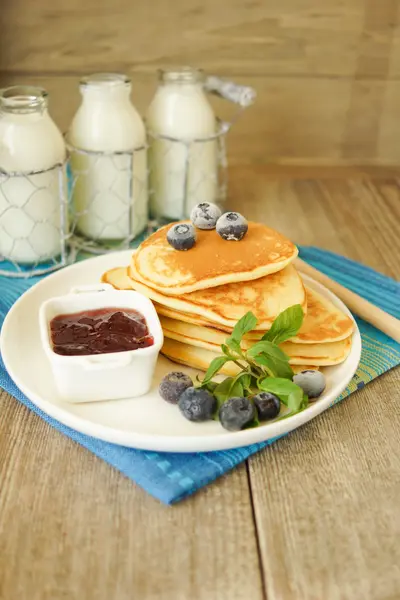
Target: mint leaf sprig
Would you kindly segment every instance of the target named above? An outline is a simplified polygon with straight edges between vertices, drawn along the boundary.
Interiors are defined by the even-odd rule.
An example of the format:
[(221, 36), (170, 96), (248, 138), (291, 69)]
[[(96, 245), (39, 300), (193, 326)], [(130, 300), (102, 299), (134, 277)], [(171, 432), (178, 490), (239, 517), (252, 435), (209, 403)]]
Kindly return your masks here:
[[(212, 360), (203, 379), (199, 383), (200, 387), (204, 387), (214, 395), (217, 401), (216, 419), (223, 403), (233, 396), (242, 396), (251, 397), (262, 391), (273, 393), (288, 407), (289, 413), (280, 418), (286, 418), (304, 410), (308, 405), (308, 399), (301, 388), (292, 381), (293, 371), (289, 363), (289, 358), (278, 345), (297, 334), (303, 322), (304, 314), (301, 305), (294, 305), (281, 312), (274, 321), (270, 329), (262, 338), (246, 350), (241, 345), (243, 337), (257, 326), (257, 319), (252, 312), (246, 313), (236, 324), (231, 334), (221, 346), (222, 355)], [(239, 373), (234, 377), (226, 377), (222, 382), (216, 383), (213, 379), (227, 362), (234, 362), (239, 368)], [(259, 425), (257, 420), (249, 426)]]

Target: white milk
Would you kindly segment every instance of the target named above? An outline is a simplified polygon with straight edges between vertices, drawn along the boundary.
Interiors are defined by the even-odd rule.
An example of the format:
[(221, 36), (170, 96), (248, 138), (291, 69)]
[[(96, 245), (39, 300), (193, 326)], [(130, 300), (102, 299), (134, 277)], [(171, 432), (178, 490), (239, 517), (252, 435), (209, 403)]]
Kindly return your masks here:
[[(151, 211), (153, 216), (158, 219), (174, 220), (188, 217), (193, 206), (200, 202), (213, 202), (217, 200), (218, 184), (217, 143), (215, 139), (203, 141), (216, 134), (216, 120), (212, 109), (203, 90), (203, 75), (201, 71), (189, 68), (183, 68), (176, 71), (160, 71), (160, 84), (147, 112), (146, 123), (149, 135), (149, 158)], [(164, 136), (180, 140), (176, 141), (156, 138)]]
[[(131, 234), (133, 237), (143, 230), (147, 221), (147, 160), (145, 147), (146, 135), (143, 122), (130, 100), (131, 83), (129, 79), (123, 75), (115, 74), (98, 74), (84, 78), (80, 85), (82, 103), (73, 119), (67, 138), (69, 143), (76, 148), (91, 152), (90, 155), (71, 150), (71, 169), (74, 182), (72, 198), (78, 232), (88, 238), (96, 240), (122, 240)], [(144, 148), (133, 153), (133, 166), (132, 163), (132, 149)]]
[[(15, 86), (3, 90), (0, 94), (0, 255), (7, 259), (20, 263), (32, 264), (50, 259), (60, 255), (62, 239), (60, 189), (65, 182), (65, 167), (61, 168), (61, 183), (59, 169), (52, 169), (55, 165), (64, 163), (66, 151), (62, 135), (47, 112), (47, 94), (43, 89), (25, 86)], [(37, 171), (44, 173), (28, 174)]]

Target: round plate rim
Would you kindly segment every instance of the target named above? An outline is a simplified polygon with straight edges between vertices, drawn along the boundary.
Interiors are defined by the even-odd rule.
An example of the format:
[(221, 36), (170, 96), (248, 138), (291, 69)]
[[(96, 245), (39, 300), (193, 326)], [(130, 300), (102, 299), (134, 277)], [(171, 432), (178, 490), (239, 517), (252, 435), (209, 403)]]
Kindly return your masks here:
[[(109, 262), (111, 254), (87, 259), (64, 268), (38, 282), (21, 295), (8, 312), (2, 326), (0, 338), (0, 349), (4, 364), (11, 378), (24, 395), (43, 412), (63, 424), (81, 433), (101, 440), (119, 445), (143, 450), (167, 452), (205, 452), (232, 449), (266, 441), (283, 435), (290, 432), (316, 417), (330, 406), (350, 382), (358, 367), (361, 355), (361, 337), (357, 324), (349, 310), (339, 298), (324, 286), (307, 275), (301, 274), (304, 281), (311, 283), (317, 290), (353, 319), (355, 325), (351, 351), (346, 360), (354, 363), (344, 380), (336, 383), (330, 391), (319, 400), (310, 405), (306, 410), (285, 420), (263, 424), (258, 427), (237, 432), (224, 432), (224, 434), (193, 436), (170, 436), (124, 431), (92, 422), (92, 421), (76, 415), (46, 400), (30, 389), (28, 384), (20, 379), (9, 359), (7, 345), (3, 340), (8, 338), (8, 328), (14, 314), (25, 301), (43, 284), (61, 277), (85, 264), (101, 263), (106, 257)], [(114, 253), (115, 265), (128, 264), (132, 251), (128, 250)]]

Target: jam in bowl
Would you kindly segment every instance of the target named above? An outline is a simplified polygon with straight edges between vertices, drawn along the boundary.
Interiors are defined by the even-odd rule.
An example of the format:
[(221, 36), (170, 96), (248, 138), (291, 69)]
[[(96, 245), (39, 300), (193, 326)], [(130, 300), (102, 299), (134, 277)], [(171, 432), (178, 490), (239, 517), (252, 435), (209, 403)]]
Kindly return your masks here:
[(134, 397), (146, 394), (150, 388), (159, 352), (163, 342), (163, 333), (155, 308), (148, 298), (135, 291), (118, 291), (105, 283), (97, 286), (76, 288), (68, 295), (49, 299), (42, 304), (39, 315), (42, 343), (52, 369), (55, 382), (59, 394), (63, 400), (74, 402), (86, 402)]
[(155, 342), (149, 332), (146, 320), (140, 312), (134, 309), (120, 308), (100, 308), (102, 309), (87, 310), (72, 314), (58, 315), (51, 320), (50, 326), (52, 346), (55, 353), (69, 356), (102, 354), (134, 350), (150, 346)]

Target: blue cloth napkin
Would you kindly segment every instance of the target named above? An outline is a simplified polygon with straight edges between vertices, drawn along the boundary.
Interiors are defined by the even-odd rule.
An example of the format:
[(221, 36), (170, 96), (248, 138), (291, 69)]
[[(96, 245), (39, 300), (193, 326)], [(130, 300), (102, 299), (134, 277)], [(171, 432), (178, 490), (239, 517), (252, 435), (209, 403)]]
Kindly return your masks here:
[[(176, 454), (142, 451), (119, 446), (104, 442), (77, 432), (50, 418), (29, 401), (16, 386), (8, 375), (0, 358), (0, 386), (32, 410), (47, 422), (119, 470), (151, 494), (166, 504), (172, 504), (188, 496), (230, 470), (253, 454), (275, 441), (273, 440), (234, 450), (205, 453)], [(300, 254), (304, 260), (389, 313), (400, 319), (400, 284), (395, 281), (353, 261), (326, 251), (310, 247), (302, 247)], [(358, 319), (358, 323), (362, 335), (363, 347), (360, 367), (349, 386), (334, 403), (338, 402), (376, 377), (400, 363), (400, 345), (370, 325)], [(39, 279), (19, 280), (0, 277), (0, 325), (14, 301), (27, 289)]]

